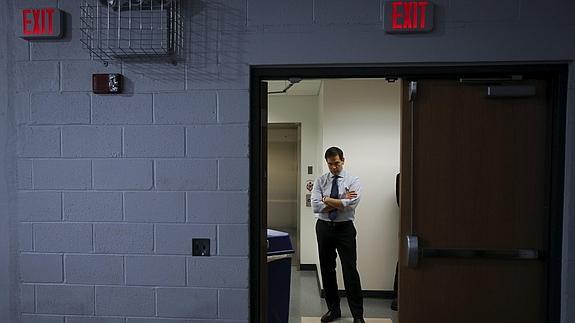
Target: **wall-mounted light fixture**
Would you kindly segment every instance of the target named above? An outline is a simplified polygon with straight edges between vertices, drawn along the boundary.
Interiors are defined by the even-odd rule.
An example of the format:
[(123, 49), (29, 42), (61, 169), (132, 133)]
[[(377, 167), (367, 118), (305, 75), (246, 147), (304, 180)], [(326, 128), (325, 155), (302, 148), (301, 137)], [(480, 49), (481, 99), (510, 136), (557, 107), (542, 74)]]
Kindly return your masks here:
[(122, 93), (123, 87), (123, 74), (92, 74), (92, 86), (94, 94), (118, 94)]

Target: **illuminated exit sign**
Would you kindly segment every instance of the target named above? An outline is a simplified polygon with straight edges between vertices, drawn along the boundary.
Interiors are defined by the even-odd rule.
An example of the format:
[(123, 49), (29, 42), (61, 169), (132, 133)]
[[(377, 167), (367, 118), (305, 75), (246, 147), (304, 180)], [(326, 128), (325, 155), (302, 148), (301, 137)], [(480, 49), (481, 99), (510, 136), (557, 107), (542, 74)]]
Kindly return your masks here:
[(385, 5), (384, 28), (387, 33), (409, 33), (428, 32), (433, 29), (434, 19), (434, 5), (429, 1), (386, 1)]
[(50, 7), (48, 8), (33, 8), (21, 9), (19, 18), (20, 24), (20, 28), (19, 37), (26, 39), (45, 39), (62, 38), (62, 13), (59, 9)]

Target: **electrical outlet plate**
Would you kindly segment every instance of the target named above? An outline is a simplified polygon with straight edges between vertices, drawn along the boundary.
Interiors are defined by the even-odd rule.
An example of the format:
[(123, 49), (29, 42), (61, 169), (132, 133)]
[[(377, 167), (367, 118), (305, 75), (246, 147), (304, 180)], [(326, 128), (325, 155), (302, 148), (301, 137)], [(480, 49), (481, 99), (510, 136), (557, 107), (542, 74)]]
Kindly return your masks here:
[(210, 239), (192, 239), (192, 255), (195, 256), (210, 256)]

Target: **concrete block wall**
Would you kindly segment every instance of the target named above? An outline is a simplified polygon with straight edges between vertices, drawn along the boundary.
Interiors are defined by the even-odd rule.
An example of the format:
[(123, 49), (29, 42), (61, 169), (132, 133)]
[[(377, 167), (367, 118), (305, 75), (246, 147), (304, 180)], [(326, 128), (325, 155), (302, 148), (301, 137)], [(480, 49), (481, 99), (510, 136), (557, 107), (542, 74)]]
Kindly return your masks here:
[[(16, 114), (12, 106), (13, 102), (27, 101), (24, 97), (13, 95), (15, 89), (12, 50), (15, 50), (12, 35), (9, 31), (13, 21), (11, 15), (13, 4), (9, 1), (2, 4), (4, 9), (0, 11), (0, 141), (2, 145), (0, 152), (0, 281), (0, 322), (17, 322), (19, 318), (19, 310), (20, 306), (18, 295), (22, 293), (30, 293), (29, 289), (20, 289), (17, 273), (18, 269), (18, 246), (20, 241), (25, 248), (29, 248), (30, 228), (18, 225), (16, 189), (19, 180), (24, 184), (27, 180), (26, 174), (18, 180), (17, 171), (21, 168), (25, 174), (26, 165), (17, 163), (15, 158), (18, 148), (16, 144), (17, 126), (23, 114)], [(22, 304), (24, 308), (30, 304)]]
[[(249, 66), (265, 64), (369, 64), (566, 61), (575, 59), (575, 45), (571, 40), (575, 25), (570, 15), (575, 9), (574, 1), (560, 0), (547, 3), (531, 0), (478, 1), (436, 0), (436, 29), (428, 35), (387, 35), (382, 28), (382, 0), (242, 0), (186, 1), (186, 59), (176, 66), (163, 63), (100, 64), (81, 48), (79, 28), (80, 9), (78, 0), (9, 0), (0, 23), (0, 105), (1, 137), (7, 148), (0, 151), (2, 203), (0, 258), (17, 265), (3, 266), (0, 276), (2, 288), (18, 280), (19, 289), (0, 288), (0, 313), (2, 321), (10, 321), (9, 312), (20, 314), (11, 321), (72, 323), (83, 322), (180, 322), (248, 322), (248, 173)], [(568, 116), (562, 323), (575, 321), (574, 307), (568, 305), (575, 294), (575, 238), (573, 149), (575, 106), (572, 68), (569, 95)], [(16, 38), (18, 10), (26, 6), (57, 6), (66, 12), (67, 23), (65, 39), (46, 42), (29, 42)], [(126, 94), (119, 96), (99, 96), (91, 94), (91, 73), (122, 72), (126, 78)], [(192, 258), (190, 242), (193, 237), (212, 239), (212, 258)], [(17, 204), (11, 207), (9, 196), (17, 197)], [(9, 252), (16, 245), (18, 254)]]
[[(67, 12), (71, 22), (64, 40), (51, 42), (32, 42), (16, 39), (15, 73), (21, 75), (15, 85), (17, 99), (13, 108), (18, 112), (15, 149), (18, 174), (17, 188), (18, 204), (17, 229), (19, 242), (18, 273), (21, 322), (46, 322), (73, 323), (96, 322), (148, 322), (153, 323), (172, 322), (249, 322), (248, 266), (248, 130), (249, 102), (247, 66), (217, 65), (213, 75), (185, 77), (195, 68), (208, 74), (204, 61), (194, 65), (184, 61), (175, 66), (166, 63), (105, 65), (91, 59), (79, 42), (79, 2), (72, 0), (55, 1), (34, 1), (34, 6), (55, 5)], [(91, 73), (122, 72), (126, 78), (126, 94), (115, 96), (91, 95)], [(212, 257), (192, 257), (192, 238), (210, 238)], [(25, 4), (15, 1), (15, 12)]]
[[(247, 119), (232, 123), (220, 123), (216, 118), (218, 91), (198, 93), (200, 109), (212, 111), (214, 118), (191, 117), (187, 119), (164, 113), (173, 107), (189, 114), (193, 107), (184, 100), (166, 102), (160, 98), (152, 104), (154, 96), (167, 96), (162, 93), (138, 94), (120, 97), (97, 97), (86, 93), (66, 95), (31, 91), (32, 102), (37, 102), (36, 112), (68, 105), (75, 114), (85, 105), (76, 103), (86, 100), (88, 119), (72, 118), (65, 111), (59, 117), (47, 113), (30, 114), (34, 119), (22, 124), (18, 135), (20, 168), (31, 178), (22, 181), (18, 194), (19, 207), (21, 306), (22, 322), (92, 322), (97, 316), (104, 322), (163, 322), (159, 318), (180, 318), (224, 322), (248, 322), (248, 202)], [(192, 238), (210, 238), (212, 258), (191, 258)], [(234, 175), (226, 177), (221, 165), (234, 165)], [(194, 98), (194, 91), (176, 94), (184, 98)], [(153, 113), (161, 118), (166, 122), (152, 122)], [(215, 145), (208, 142), (211, 137), (218, 138)], [(77, 78), (91, 77), (82, 72)]]

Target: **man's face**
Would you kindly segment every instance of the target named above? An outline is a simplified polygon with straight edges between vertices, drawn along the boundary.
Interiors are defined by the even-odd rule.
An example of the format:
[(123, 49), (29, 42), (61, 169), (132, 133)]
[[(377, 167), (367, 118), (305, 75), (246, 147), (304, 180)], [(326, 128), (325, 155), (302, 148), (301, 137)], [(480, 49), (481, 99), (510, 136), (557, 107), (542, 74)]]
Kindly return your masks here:
[(326, 158), (326, 161), (328, 165), (329, 171), (334, 175), (339, 175), (343, 168), (344, 163), (344, 159), (340, 159), (339, 155), (338, 155)]

